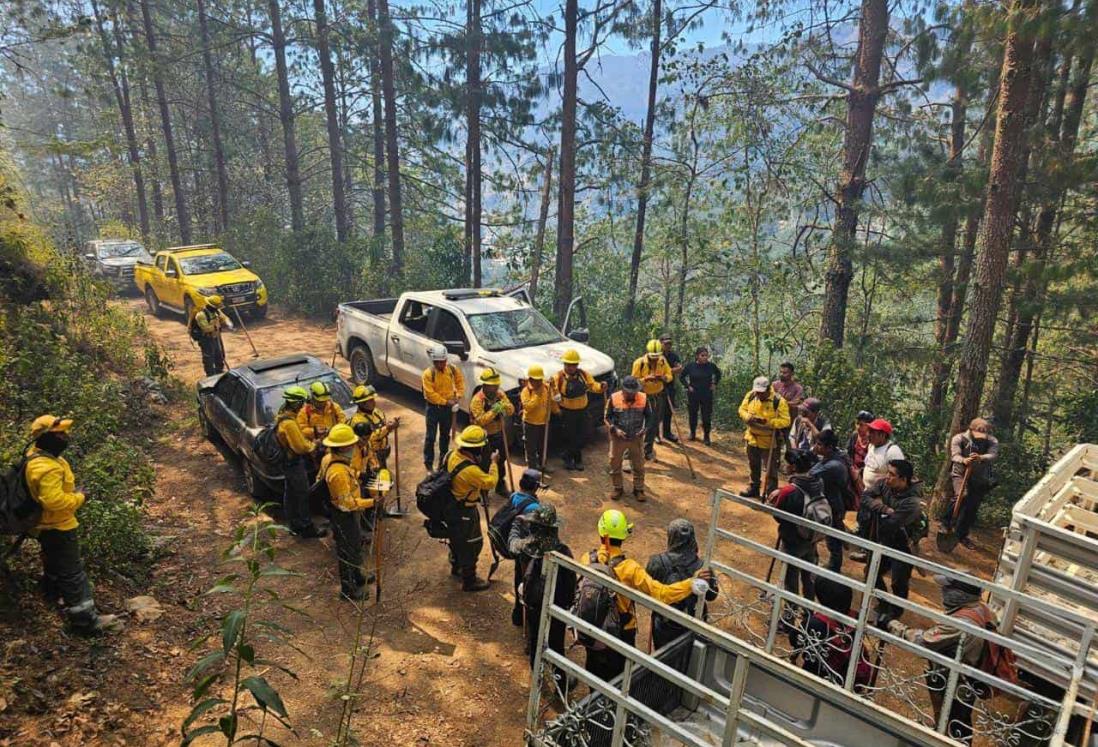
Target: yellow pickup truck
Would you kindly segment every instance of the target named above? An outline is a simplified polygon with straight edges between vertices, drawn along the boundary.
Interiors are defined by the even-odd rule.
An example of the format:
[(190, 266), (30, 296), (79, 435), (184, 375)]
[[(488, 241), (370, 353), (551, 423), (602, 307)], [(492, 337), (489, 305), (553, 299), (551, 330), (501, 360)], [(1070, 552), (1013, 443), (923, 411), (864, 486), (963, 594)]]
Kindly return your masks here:
[(216, 245), (196, 245), (171, 248), (157, 253), (152, 264), (140, 262), (134, 268), (134, 281), (138, 290), (144, 297), (151, 313), (158, 316), (167, 310), (183, 315), (185, 321), (206, 304), (205, 299), (216, 294), (222, 297), (226, 306), (258, 318), (265, 318), (268, 308), (267, 291), (261, 279), (248, 269), (249, 263), (239, 261)]

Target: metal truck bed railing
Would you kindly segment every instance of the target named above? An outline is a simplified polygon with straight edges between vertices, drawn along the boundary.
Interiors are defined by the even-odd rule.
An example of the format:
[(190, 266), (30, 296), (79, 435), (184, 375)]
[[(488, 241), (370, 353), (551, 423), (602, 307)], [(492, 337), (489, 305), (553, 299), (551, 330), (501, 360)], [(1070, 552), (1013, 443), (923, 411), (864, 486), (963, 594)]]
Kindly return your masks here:
[[(954, 743), (920, 724), (893, 714), (889, 709), (832, 685), (777, 657), (748, 644), (720, 629), (663, 604), (599, 573), (599, 582), (650, 612), (655, 611), (685, 628), (689, 632), (653, 655), (629, 645), (574, 616), (570, 611), (552, 604), (559, 570), (566, 567), (580, 578), (596, 576), (595, 570), (554, 552), (545, 565), (547, 577), (527, 717), (526, 744), (550, 747), (680, 744), (695, 746), (732, 745), (747, 741), (765, 745), (864, 745), (868, 747), (946, 746)], [(626, 658), (624, 673), (607, 683), (546, 646), (550, 617), (595, 638)], [(574, 700), (575, 687), (553, 685), (553, 693), (563, 707), (555, 718), (543, 707), (541, 682), (555, 680), (546, 674), (549, 664), (589, 689), (590, 695)], [(857, 742), (847, 741), (854, 734), (860, 735)]]
[[(993, 592), (989, 603), (1001, 615), (1003, 632), (1025, 641), (1040, 642), (1064, 656), (1076, 656), (1084, 627), (1078, 620), (1098, 621), (1098, 455), (1098, 446), (1080, 443), (1069, 451), (1015, 504), (995, 575), (996, 584), (1028, 597), (1039, 599), (1054, 605), (1055, 613), (1018, 603), (1018, 598)], [(1080, 691), (1090, 698), (1095, 696), (1094, 682), (1098, 682), (1098, 651), (1092, 651), (1086, 663), (1087, 673)], [(1054, 673), (1043, 671), (1042, 660), (1023, 657), (1023, 664), (1062, 689), (1069, 684)], [(1071, 611), (1071, 616), (1062, 615), (1064, 609)]]

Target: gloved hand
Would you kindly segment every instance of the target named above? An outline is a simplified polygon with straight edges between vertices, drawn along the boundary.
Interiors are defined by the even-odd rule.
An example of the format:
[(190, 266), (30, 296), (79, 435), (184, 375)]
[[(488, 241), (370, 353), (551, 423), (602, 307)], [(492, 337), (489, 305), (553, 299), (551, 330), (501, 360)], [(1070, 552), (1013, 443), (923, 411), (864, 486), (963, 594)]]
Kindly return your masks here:
[(700, 596), (707, 594), (709, 590), (709, 584), (704, 578), (694, 578), (692, 581), (691, 587), (694, 594)]
[(500, 416), (504, 415), (506, 411), (504, 406), (502, 402), (497, 402), (492, 406), (491, 410), (495, 415)]
[(459, 412), (460, 407), (458, 403), (454, 403), (451, 407), (451, 411), (457, 413), (455, 412)]
[(562, 395), (559, 393), (555, 393), (553, 396), (553, 401), (559, 404), (562, 400)]

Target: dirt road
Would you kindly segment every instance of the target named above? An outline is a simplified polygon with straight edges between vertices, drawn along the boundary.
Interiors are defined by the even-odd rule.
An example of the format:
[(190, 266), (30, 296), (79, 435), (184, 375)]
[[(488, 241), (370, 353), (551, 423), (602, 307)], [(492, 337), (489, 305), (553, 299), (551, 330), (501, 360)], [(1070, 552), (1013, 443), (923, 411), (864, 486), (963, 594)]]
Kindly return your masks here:
[[(178, 744), (178, 726), (190, 708), (189, 690), (181, 676), (198, 655), (185, 649), (193, 638), (212, 632), (231, 601), (204, 594), (226, 570), (219, 555), (232, 541), (232, 532), (252, 506), (236, 461), (202, 438), (190, 400), (180, 412), (168, 415), (170, 435), (152, 447), (157, 469), (157, 493), (148, 506), (153, 531), (167, 540), (168, 555), (155, 566), (152, 593), (165, 608), (165, 617), (148, 625), (132, 624), (109, 644), (92, 644), (62, 653), (100, 672), (99, 688), (81, 708), (49, 704), (15, 730), (19, 744)], [(445, 546), (427, 538), (416, 514), (386, 523), (382, 605), (374, 609), (374, 653), (354, 731), (362, 745), (520, 745), (527, 699), (529, 672), (520, 630), (510, 625), (511, 567), (505, 560), (488, 592), (465, 595), (448, 572)], [(355, 609), (337, 598), (336, 564), (331, 539), (303, 542), (288, 538), (279, 541), (280, 564), (299, 574), (280, 581), (280, 593), (308, 613), (308, 618), (277, 610), (270, 617), (293, 631), (293, 646), (262, 643), (258, 654), (288, 666), (298, 676), (296, 681), (273, 670), (267, 673), (280, 689), (296, 733), (267, 730), (281, 744), (325, 745), (335, 733), (341, 705), (333, 694), (346, 676), (354, 638)], [(714, 447), (692, 450), (698, 480), (691, 481), (682, 453), (669, 445), (658, 447), (658, 462), (649, 466), (649, 502), (610, 504), (604, 439), (588, 447), (584, 473), (568, 473), (553, 459), (553, 486), (544, 497), (557, 503), (563, 520), (562, 537), (578, 555), (598, 544), (594, 526), (600, 513), (613, 505), (624, 509), (637, 528), (625, 549), (641, 562), (665, 547), (665, 527), (673, 517), (689, 517), (704, 535), (713, 488), (742, 486), (746, 475), (739, 433), (717, 434)], [(335, 337), (334, 326), (282, 317), (275, 309), (267, 321), (248, 326), (261, 357), (305, 351), (331, 361)], [(381, 408), (405, 419), (401, 430), (403, 494), (409, 507), (414, 485), (424, 475), (418, 452), (424, 432), (418, 393), (391, 385), (382, 389)], [(176, 362), (174, 372), (189, 388), (201, 375), (200, 359), (179, 319), (146, 317), (151, 333)], [(728, 509), (721, 524), (769, 545), (775, 528), (752, 512)], [(244, 334), (225, 335), (229, 365), (241, 365), (253, 358)], [(73, 721), (81, 713), (98, 719), (95, 738)], [(915, 579), (913, 595), (933, 595), (929, 579)], [(968, 559), (987, 571), (991, 555)], [(143, 304), (133, 299), (124, 305), (145, 314)], [(58, 687), (60, 697), (69, 698), (73, 687)], [(642, 619), (641, 641), (647, 641), (647, 619)], [(732, 558), (743, 567), (756, 560)], [(486, 547), (480, 572), (488, 568)]]

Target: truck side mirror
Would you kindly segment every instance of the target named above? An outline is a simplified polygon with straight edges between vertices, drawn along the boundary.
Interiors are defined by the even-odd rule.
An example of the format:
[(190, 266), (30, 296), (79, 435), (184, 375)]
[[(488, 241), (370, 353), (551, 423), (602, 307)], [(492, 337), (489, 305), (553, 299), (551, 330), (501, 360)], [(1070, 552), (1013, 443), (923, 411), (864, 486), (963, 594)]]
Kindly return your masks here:
[(250, 268), (251, 266), (251, 262), (246, 260), (241, 262), (242, 266), (245, 268)]
[(169, 269), (164, 272), (166, 278), (175, 278), (179, 275), (175, 269)]
[(450, 354), (457, 355), (462, 360), (468, 360), (468, 344), (464, 341), (443, 341), (444, 346)]
[(572, 330), (568, 333), (567, 337), (578, 343), (584, 344), (588, 342), (590, 338), (590, 334), (588, 328), (579, 328)]

